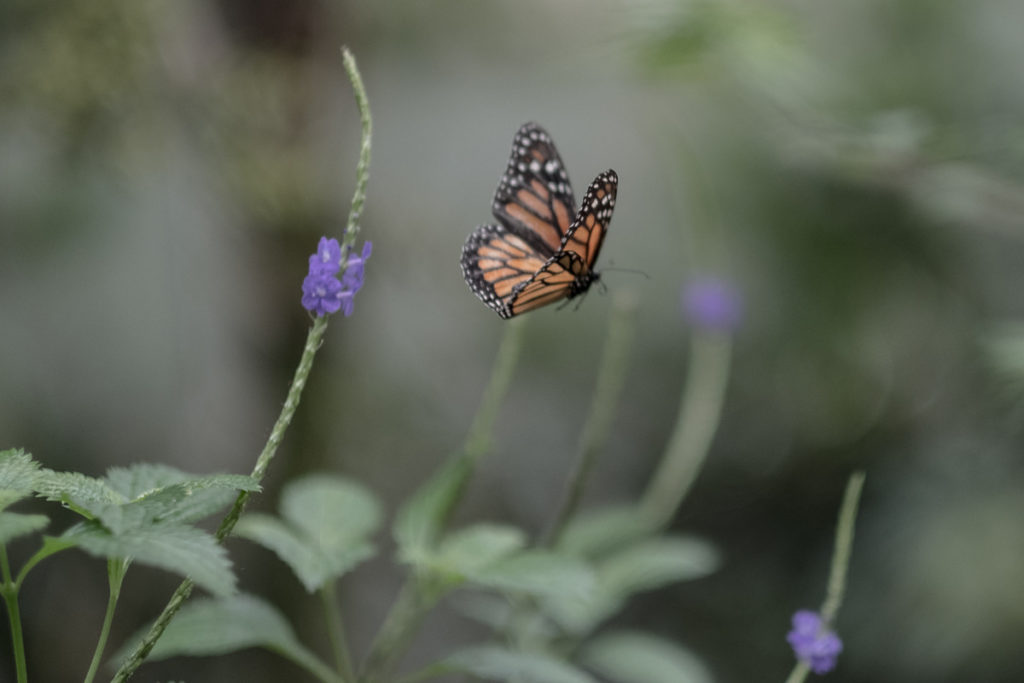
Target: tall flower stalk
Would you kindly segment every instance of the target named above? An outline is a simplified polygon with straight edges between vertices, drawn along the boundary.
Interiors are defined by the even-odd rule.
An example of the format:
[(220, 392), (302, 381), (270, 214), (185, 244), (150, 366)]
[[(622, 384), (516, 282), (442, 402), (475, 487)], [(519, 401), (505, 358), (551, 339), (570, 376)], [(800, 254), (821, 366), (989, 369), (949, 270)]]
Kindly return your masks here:
[[(347, 226), (341, 243), (323, 237), (316, 253), (310, 257), (310, 272), (303, 287), (303, 304), (315, 317), (303, 348), (303, 352), (282, 408), (269, 437), (250, 475), (258, 482), (264, 477), (293, 418), (327, 328), (328, 314), (341, 310), (346, 316), (352, 313), (352, 297), (363, 284), (363, 269), (372, 247), (367, 242), (357, 258), (350, 255), (359, 229), (358, 221), (364, 204), (370, 164), (371, 117), (365, 89), (354, 58), (348, 48), (343, 48), (343, 61), (354, 90), (362, 124), (362, 142), (355, 189)], [(175, 615), (192, 593), (194, 583), (186, 578), (178, 587), (151, 628), (122, 664), (112, 679), (112, 683), (122, 683), (132, 676), (148, 655)], [(238, 494), (231, 509), (222, 521), (216, 533), (217, 541), (223, 541), (231, 532), (243, 512), (250, 495), (247, 490)], [(343, 257), (346, 267), (339, 279), (334, 276), (341, 270)]]

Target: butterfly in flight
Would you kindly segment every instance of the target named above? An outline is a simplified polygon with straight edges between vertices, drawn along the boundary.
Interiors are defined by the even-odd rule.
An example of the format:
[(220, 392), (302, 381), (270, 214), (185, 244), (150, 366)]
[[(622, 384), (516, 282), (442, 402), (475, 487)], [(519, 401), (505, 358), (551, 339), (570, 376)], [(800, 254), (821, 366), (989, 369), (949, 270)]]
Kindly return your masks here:
[(491, 210), (499, 223), (478, 226), (469, 236), (463, 248), (461, 262), (464, 277), (474, 294), (504, 319), (562, 300), (569, 300), (587, 291), (600, 275), (593, 270), (612, 216), (619, 179), (613, 169), (602, 173), (589, 185), (578, 211), (567, 173), (550, 136), (536, 123), (526, 123), (518, 130), (514, 138), (510, 160), (495, 194)]

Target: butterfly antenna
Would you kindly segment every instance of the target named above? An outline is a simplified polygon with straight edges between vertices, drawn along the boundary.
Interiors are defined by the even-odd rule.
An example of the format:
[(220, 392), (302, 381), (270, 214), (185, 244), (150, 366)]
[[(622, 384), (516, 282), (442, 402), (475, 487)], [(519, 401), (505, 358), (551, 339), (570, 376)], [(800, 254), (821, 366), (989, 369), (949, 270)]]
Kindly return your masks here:
[(646, 279), (652, 279), (651, 275), (642, 270), (620, 267), (609, 266), (602, 268), (602, 274), (606, 272), (623, 272), (635, 274), (643, 276)]

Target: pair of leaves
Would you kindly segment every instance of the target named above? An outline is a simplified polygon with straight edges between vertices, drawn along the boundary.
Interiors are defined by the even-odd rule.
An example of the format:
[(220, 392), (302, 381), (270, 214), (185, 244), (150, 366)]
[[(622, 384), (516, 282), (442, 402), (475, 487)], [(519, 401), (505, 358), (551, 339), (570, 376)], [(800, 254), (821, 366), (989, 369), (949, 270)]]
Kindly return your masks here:
[(379, 525), (381, 514), (379, 503), (367, 489), (358, 483), (340, 477), (320, 474), (307, 476), (289, 483), (283, 490), (279, 507), (280, 517), (252, 512), (241, 519), (235, 529), (235, 535), (254, 541), (274, 552), (291, 568), (306, 589), (312, 593), (350, 570), (356, 565), (374, 554), (374, 547), (369, 538)]
[[(210, 534), (192, 524), (223, 508), (236, 496), (238, 490), (257, 491), (259, 485), (248, 476), (222, 474), (197, 477), (164, 465), (140, 464), (124, 468), (112, 468), (103, 479), (72, 472), (57, 472), (41, 467), (22, 451), (0, 452), (0, 498), (8, 503), (35, 493), (49, 500), (59, 502), (86, 518), (56, 539), (48, 539), (50, 546), (76, 546), (91, 554), (107, 558), (127, 558), (189, 577), (197, 584), (217, 595), (227, 595), (235, 590), (235, 578), (225, 551)], [(46, 517), (2, 512), (0, 518), (0, 536), (9, 538), (43, 528)]]
[[(337, 476), (316, 474), (290, 482), (282, 491), (278, 517), (250, 512), (235, 526), (235, 534), (253, 541), (276, 553), (293, 571), (309, 592), (319, 590), (374, 553), (374, 548), (368, 539), (380, 523), (380, 506), (371, 493), (358, 483)], [(339, 677), (299, 641), (289, 623), (277, 608), (252, 595), (236, 595), (218, 599), (194, 600), (180, 610), (150, 654), (150, 659), (161, 659), (177, 655), (207, 656), (224, 654), (248, 647), (261, 647), (280, 654), (325, 681), (340, 681)], [(126, 648), (117, 656), (123, 658), (130, 650)], [(136, 643), (145, 631), (129, 642)]]
[(636, 507), (618, 507), (608, 509), (580, 518), (567, 528), (559, 546), (567, 552), (587, 558), (595, 568), (596, 588), (593, 598), (586, 602), (557, 599), (545, 604), (547, 612), (564, 630), (584, 636), (621, 608), (628, 598), (637, 593), (662, 587), (673, 583), (700, 578), (714, 572), (719, 563), (718, 552), (707, 542), (694, 537), (679, 535), (656, 535), (655, 529)]
[(407, 501), (397, 514), (393, 530), (400, 559), (436, 580), (444, 591), (465, 584), (490, 588), (509, 594), (545, 597), (558, 596), (581, 599), (591, 592), (595, 578), (586, 563), (560, 553), (543, 550), (523, 550), (528, 540), (522, 530), (507, 525), (479, 524), (451, 533), (439, 540), (441, 530), (468, 477), (469, 465), (464, 458), (457, 457), (451, 459)]

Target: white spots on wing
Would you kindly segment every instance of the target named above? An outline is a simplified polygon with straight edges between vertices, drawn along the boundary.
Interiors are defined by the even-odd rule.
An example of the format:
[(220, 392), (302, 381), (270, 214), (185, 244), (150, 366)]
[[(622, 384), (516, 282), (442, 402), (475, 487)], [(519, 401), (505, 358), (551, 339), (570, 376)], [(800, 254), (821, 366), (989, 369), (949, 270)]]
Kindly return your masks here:
[(539, 160), (533, 159), (530, 163), (529, 167), (531, 172), (536, 174), (540, 172), (541, 166)]
[(544, 169), (546, 173), (550, 175), (554, 175), (558, 172), (560, 168), (558, 163), (554, 160), (548, 160), (545, 164)]

